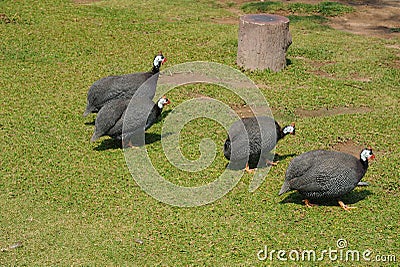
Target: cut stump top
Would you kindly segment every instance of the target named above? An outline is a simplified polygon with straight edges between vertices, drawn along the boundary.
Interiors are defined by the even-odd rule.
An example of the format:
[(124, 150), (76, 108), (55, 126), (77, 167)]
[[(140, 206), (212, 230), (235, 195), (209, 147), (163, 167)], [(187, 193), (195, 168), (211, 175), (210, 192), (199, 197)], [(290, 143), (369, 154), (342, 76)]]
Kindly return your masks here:
[(289, 19), (286, 17), (277, 15), (267, 14), (248, 14), (250, 15), (245, 15), (241, 17), (240, 16), (240, 21), (246, 22), (248, 23), (262, 25), (286, 23), (289, 23)]

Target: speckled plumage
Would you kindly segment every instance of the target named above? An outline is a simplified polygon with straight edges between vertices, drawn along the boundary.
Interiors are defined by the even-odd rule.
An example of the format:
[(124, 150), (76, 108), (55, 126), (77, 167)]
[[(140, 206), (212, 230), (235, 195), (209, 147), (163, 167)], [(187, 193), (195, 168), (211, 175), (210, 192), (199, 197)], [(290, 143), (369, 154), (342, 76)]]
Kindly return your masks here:
[(122, 133), (123, 117), (131, 99), (123, 98), (118, 98), (110, 101), (105, 104), (100, 110), (97, 115), (95, 122), (95, 130), (91, 140), (93, 142), (99, 138), (106, 135), (119, 140)]
[[(90, 88), (87, 95), (87, 105), (83, 116), (86, 116), (91, 113), (98, 113), (105, 104), (114, 99), (123, 97), (124, 98), (131, 98), (135, 93), (140, 86), (155, 74), (155, 79), (158, 79), (159, 73), (159, 69), (163, 61), (157, 61), (157, 65), (153, 65), (152, 71), (135, 73), (117, 76), (109, 76), (101, 79), (95, 82)], [(153, 100), (154, 94), (152, 91), (147, 94), (147, 97)], [(156, 57), (161, 55), (164, 61), (164, 56), (160, 53), (161, 54), (154, 56)]]
[(168, 99), (164, 97), (160, 98), (157, 102), (157, 104), (147, 98), (137, 98), (135, 97), (125, 113), (125, 122), (123, 130), (124, 139), (129, 140), (137, 145), (144, 145), (144, 132), (152, 126), (160, 118), (162, 110), (164, 106), (170, 103)]
[[(118, 140), (122, 140), (122, 135), (124, 132), (126, 138), (134, 133), (140, 132), (141, 133), (150, 128), (157, 120), (160, 117), (162, 109), (158, 105), (163, 98), (162, 106), (169, 103), (169, 100), (164, 97), (159, 100), (157, 104), (156, 104), (147, 97), (136, 97), (132, 100), (124, 98), (115, 99), (109, 102), (100, 109), (95, 122), (95, 131), (91, 139), (92, 142), (101, 137), (106, 135)], [(123, 124), (125, 118), (125, 125)]]
[[(364, 160), (360, 157), (360, 159), (348, 154), (341, 152), (321, 150), (314, 150), (302, 154), (293, 159), (289, 165), (286, 173), (286, 177), (283, 185), (279, 193), (279, 195), (292, 190), (296, 190), (306, 198), (314, 200), (336, 198), (338, 198), (353, 190), (359, 183), (367, 171), (368, 165), (368, 159)], [(371, 150), (370, 154), (373, 155)]]
[(259, 162), (261, 163), (267, 159), (271, 150), (273, 150), (277, 142), (284, 137), (288, 133), (283, 133), (283, 130), (276, 121), (272, 118), (264, 116), (259, 116), (257, 117), (245, 118), (235, 122), (230, 128), (228, 133), (228, 137), (224, 145), (224, 154), (225, 156), (235, 168), (244, 168), (247, 162), (251, 168), (257, 167)]

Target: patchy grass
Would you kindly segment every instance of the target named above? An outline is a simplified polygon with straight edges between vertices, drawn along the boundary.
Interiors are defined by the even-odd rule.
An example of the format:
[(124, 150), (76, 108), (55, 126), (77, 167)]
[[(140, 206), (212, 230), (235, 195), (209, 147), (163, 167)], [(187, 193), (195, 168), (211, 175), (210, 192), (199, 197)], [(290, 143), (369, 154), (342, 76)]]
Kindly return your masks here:
[(244, 12), (248, 13), (259, 12), (266, 12), (270, 13), (279, 12), (286, 12), (290, 14), (303, 15), (317, 15), (330, 17), (337, 16), (352, 12), (355, 10), (350, 6), (336, 2), (322, 2), (315, 4), (302, 3), (298, 2), (294, 3), (290, 3), (277, 1), (264, 1), (262, 2), (251, 2), (243, 4), (241, 8)]
[[(87, 90), (94, 81), (104, 76), (148, 70), (154, 53), (161, 49), (168, 58), (166, 67), (194, 60), (219, 62), (236, 68), (237, 25), (217, 24), (211, 19), (234, 16), (212, 1), (132, 1), (122, 0), (102, 1), (83, 5), (64, 0), (44, 1), (0, 1), (1, 18), (0, 59), (0, 94), (2, 101), (0, 108), (1, 171), (0, 178), (0, 263), (7, 266), (101, 265), (170, 266), (233, 266), (280, 265), (279, 259), (259, 261), (256, 254), (267, 246), (269, 250), (321, 250), (335, 249), (338, 238), (346, 239), (350, 250), (371, 250), (373, 260), (376, 255), (399, 255), (399, 166), (400, 84), (398, 39), (387, 40), (358, 36), (337, 31), (321, 24), (324, 14), (307, 11), (308, 18), (290, 19), (293, 42), (288, 51), (288, 67), (279, 73), (264, 71), (245, 72), (261, 89), (275, 113), (275, 118), (282, 124), (296, 121), (297, 135), (285, 138), (276, 149), (281, 162), (268, 173), (264, 183), (253, 194), (247, 190), (252, 176), (246, 174), (231, 192), (214, 203), (196, 208), (179, 208), (160, 203), (141, 190), (129, 173), (121, 149), (107, 137), (90, 144), (94, 115), (83, 119)], [(312, 149), (329, 149), (345, 142), (358, 146), (372, 145), (377, 158), (370, 166), (364, 180), (370, 183), (369, 187), (357, 189), (342, 200), (358, 208), (349, 213), (344, 211), (333, 202), (311, 209), (304, 208), (298, 193), (277, 196), (290, 160), (296, 155)], [(166, 161), (159, 138), (162, 122), (149, 129), (147, 148), (155, 166), (164, 173), (166, 179), (185, 186), (204, 184), (217, 178), (227, 163), (221, 151), (226, 134), (219, 124), (198, 118), (183, 128), (181, 142), (183, 154), (192, 160), (199, 156), (198, 143), (204, 138), (211, 138), (218, 148), (214, 162), (208, 169), (195, 173), (179, 171)], [(165, 111), (170, 111), (185, 100), (200, 95), (216, 98), (232, 106), (245, 104), (227, 90), (200, 84), (175, 88), (168, 96), (173, 102)], [(298, 111), (319, 111), (323, 109), (357, 109), (368, 112), (336, 113), (329, 116), (303, 116)], [(365, 266), (374, 262), (340, 260), (334, 263), (339, 265)], [(289, 260), (288, 265), (315, 266), (315, 262)], [(328, 265), (333, 263), (326, 257), (320, 264)]]

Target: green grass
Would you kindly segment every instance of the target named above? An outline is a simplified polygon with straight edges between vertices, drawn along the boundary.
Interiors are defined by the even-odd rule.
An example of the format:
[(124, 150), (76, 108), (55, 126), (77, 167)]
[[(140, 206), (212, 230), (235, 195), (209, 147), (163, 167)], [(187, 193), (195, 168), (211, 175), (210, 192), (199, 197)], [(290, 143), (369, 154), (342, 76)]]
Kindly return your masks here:
[[(190, 61), (213, 61), (236, 68), (237, 25), (214, 23), (213, 18), (235, 17), (214, 1), (137, 1), (117, 0), (78, 5), (66, 0), (44, 1), (0, 1), (0, 13), (5, 14), (0, 21), (0, 94), (2, 101), (0, 108), (1, 171), (0, 176), (0, 264), (7, 266), (125, 265), (136, 266), (233, 266), (284, 265), (325, 266), (333, 263), (327, 258), (322, 262), (299, 262), (259, 261), (256, 253), (266, 246), (271, 250), (316, 250), (335, 249), (338, 238), (346, 239), (350, 250), (372, 250), (374, 254), (400, 256), (399, 227), (399, 170), (400, 78), (398, 39), (382, 39), (354, 35), (334, 30), (321, 24), (334, 11), (305, 11), (306, 17), (298, 13), (302, 7), (296, 7), (290, 25), (293, 41), (287, 56), (290, 63), (285, 70), (277, 73), (266, 71), (244, 72), (261, 88), (281, 125), (296, 121), (297, 133), (278, 143), (277, 152), (281, 157), (280, 163), (269, 172), (264, 183), (253, 193), (247, 192), (251, 176), (246, 174), (232, 191), (214, 203), (196, 208), (179, 208), (160, 203), (141, 190), (129, 173), (122, 150), (107, 137), (90, 144), (95, 115), (83, 119), (87, 90), (94, 81), (104, 76), (147, 70), (154, 54), (161, 48), (169, 60), (163, 68)], [(342, 200), (358, 208), (347, 214), (333, 202), (308, 210), (297, 193), (278, 196), (287, 165), (294, 156), (312, 149), (329, 149), (343, 140), (350, 140), (358, 146), (373, 146), (376, 157), (364, 179), (370, 183), (369, 187), (357, 189)], [(207, 169), (197, 173), (179, 171), (167, 162), (157, 137), (147, 148), (156, 168), (164, 173), (166, 179), (185, 186), (202, 185), (218, 177), (227, 163), (221, 151), (226, 134), (219, 124), (199, 118), (185, 126), (181, 138), (182, 151), (190, 160), (199, 157), (198, 143), (204, 138), (212, 138), (218, 149), (215, 160)], [(199, 94), (219, 99), (232, 106), (242, 102), (226, 89), (199, 84), (176, 88), (167, 96), (173, 101), (166, 111)], [(343, 107), (358, 108), (369, 107), (371, 112), (312, 117), (299, 116), (298, 110), (334, 109)], [(356, 262), (334, 261), (336, 266), (382, 266), (376, 262)], [(162, 122), (148, 130), (150, 137), (161, 133)], [(23, 246), (8, 248), (18, 242)]]
[(271, 13), (278, 12), (289, 12), (290, 14), (309, 15), (316, 15), (327, 16), (329, 17), (343, 15), (343, 14), (352, 12), (355, 10), (350, 6), (336, 2), (322, 2), (315, 4), (302, 3), (298, 2), (292, 3), (285, 3), (278, 1), (264, 1), (262, 2), (250, 2), (243, 4), (241, 8), (244, 12), (248, 13), (259, 12), (267, 12)]

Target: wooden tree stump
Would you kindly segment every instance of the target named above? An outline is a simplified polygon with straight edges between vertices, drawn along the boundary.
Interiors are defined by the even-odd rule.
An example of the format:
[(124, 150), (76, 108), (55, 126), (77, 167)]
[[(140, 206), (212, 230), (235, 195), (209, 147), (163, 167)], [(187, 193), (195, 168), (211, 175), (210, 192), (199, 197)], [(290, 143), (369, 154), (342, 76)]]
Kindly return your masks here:
[(286, 52), (292, 42), (292, 38), (289, 29), (289, 19), (283, 16), (267, 14), (250, 14), (240, 17), (239, 34), (237, 58), (237, 64), (243, 68), (253, 70), (258, 69), (263, 70), (268, 68), (274, 71), (281, 71), (286, 65)]

